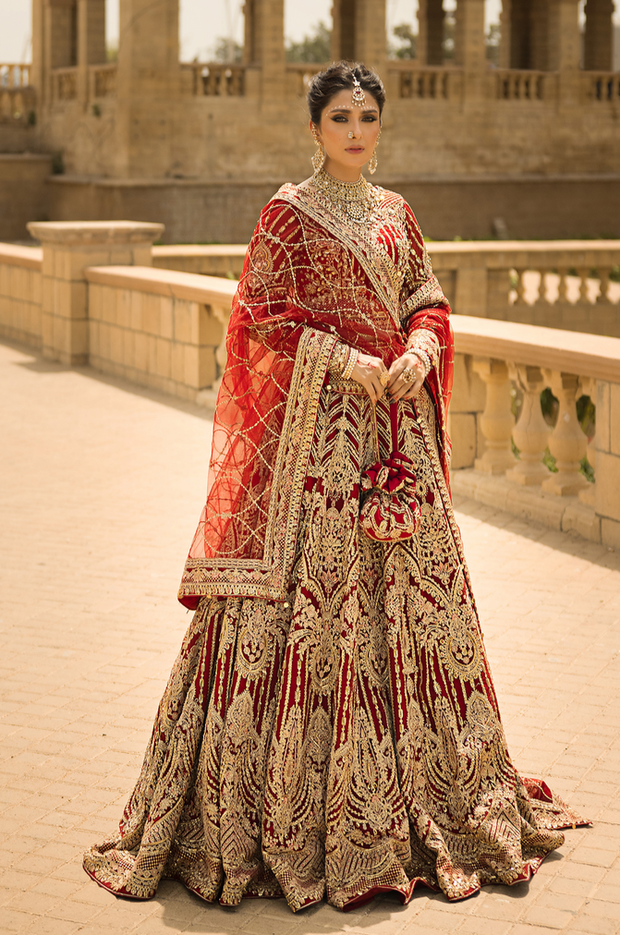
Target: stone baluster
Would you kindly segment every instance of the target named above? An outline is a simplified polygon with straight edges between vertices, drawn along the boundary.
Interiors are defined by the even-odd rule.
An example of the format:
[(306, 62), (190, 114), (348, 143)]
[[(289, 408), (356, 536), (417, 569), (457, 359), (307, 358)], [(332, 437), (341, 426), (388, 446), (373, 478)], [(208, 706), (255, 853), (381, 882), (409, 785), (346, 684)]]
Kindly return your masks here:
[[(581, 502), (591, 507), (595, 507), (596, 488), (596, 482), (592, 483), (588, 482), (580, 491), (578, 495)], [(592, 378), (582, 378), (580, 380), (580, 391), (589, 397), (596, 405), (597, 393), (597, 381)], [(596, 458), (595, 435), (587, 439), (586, 456), (591, 467), (595, 472), (596, 466)]]
[(523, 275), (525, 270), (521, 269), (515, 270), (517, 277), (517, 282), (515, 287), (516, 295), (515, 305), (522, 305), (526, 304), (525, 299), (525, 287)]
[(568, 285), (567, 281), (568, 271), (565, 267), (561, 269), (558, 269), (559, 280), (558, 285), (558, 295), (557, 302), (559, 305), (568, 303), (567, 289)]
[(486, 397), (485, 408), (480, 420), (481, 430), (487, 445), (482, 457), (475, 459), (475, 468), (482, 472), (495, 475), (504, 474), (506, 470), (514, 466), (515, 461), (511, 446), (511, 439), (514, 422), (511, 408), (510, 382), (507, 364), (503, 361), (491, 358), (474, 358), (473, 368), (486, 385)]
[(607, 268), (599, 268), (598, 272), (600, 279), (600, 288), (599, 293), (596, 299), (596, 304), (604, 304), (608, 305), (611, 304), (608, 294), (610, 283), (610, 276), (611, 270), (608, 266)]
[(578, 304), (588, 304), (588, 279), (590, 270), (586, 268), (580, 268), (576, 271), (580, 277), (579, 295)]
[(576, 402), (582, 392), (578, 376), (561, 372), (544, 370), (544, 375), (559, 403), (558, 420), (549, 440), (549, 448), (556, 461), (557, 473), (551, 473), (541, 486), (544, 491), (561, 496), (574, 495), (579, 493), (588, 482), (580, 472), (580, 463), (586, 452), (587, 440), (578, 421), (576, 411)]
[(512, 434), (515, 444), (520, 452), (520, 458), (506, 474), (507, 479), (514, 483), (528, 486), (540, 484), (549, 477), (549, 471), (542, 462), (551, 429), (546, 423), (542, 414), (540, 395), (546, 384), (540, 368), (526, 365), (510, 366), (510, 375), (523, 392), (523, 403), (520, 415)]

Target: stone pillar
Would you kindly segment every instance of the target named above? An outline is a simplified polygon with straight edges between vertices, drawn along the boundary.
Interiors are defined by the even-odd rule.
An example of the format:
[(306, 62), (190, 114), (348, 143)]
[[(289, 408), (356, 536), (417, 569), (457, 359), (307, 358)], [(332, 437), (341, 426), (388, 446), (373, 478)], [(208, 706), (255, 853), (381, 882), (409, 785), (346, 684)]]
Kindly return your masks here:
[(117, 86), (117, 156), (113, 174), (122, 177), (162, 177), (171, 174), (176, 133), (174, 119), (180, 91), (179, 42), (178, 33), (178, 0), (120, 0), (120, 20)]
[(354, 61), (356, 57), (356, 46), (357, 42), (356, 27), (356, 12), (357, 0), (334, 0), (332, 8), (332, 19), (331, 56), (334, 61), (338, 61), (342, 59), (346, 61)]
[(532, 4), (529, 22), (530, 37), (529, 41), (530, 51), (529, 56), (530, 62), (529, 67), (536, 70), (548, 70), (550, 54), (550, 0), (537, 0)]
[(485, 77), (487, 69), (484, 24), (484, 12), (485, 4), (484, 0), (457, 0), (455, 46), (455, 64), (462, 67), (464, 71), (464, 92), (465, 100), (472, 99), (483, 99), (485, 91)]
[(333, 22), (331, 52), (333, 60), (362, 61), (369, 67), (381, 71), (385, 63), (386, 37), (386, 0), (334, 0), (332, 11)]
[(549, 50), (548, 69), (552, 71), (569, 72), (578, 70), (580, 66), (581, 38), (578, 19), (578, 0), (549, 0)]
[(78, 99), (83, 105), (87, 104), (89, 96), (89, 65), (106, 63), (105, 30), (105, 0), (78, 0), (77, 15), (77, 53), (78, 75)]
[(420, 65), (442, 65), (444, 60), (443, 53), (444, 23), (445, 14), (443, 8), (443, 0), (419, 0), (417, 16), (418, 20), (417, 58)]
[(589, 70), (611, 71), (613, 66), (613, 43), (614, 27), (612, 19), (614, 8), (613, 0), (587, 0), (585, 8), (586, 21), (584, 43), (584, 69)]
[(284, 40), (284, 0), (246, 0), (244, 7), (245, 24), (244, 43), (244, 64), (260, 69), (260, 93), (263, 105), (278, 104), (283, 100), (286, 66)]
[(102, 221), (98, 222), (32, 222), (27, 225), (32, 236), (41, 241), (43, 248), (42, 281), (42, 349), (44, 357), (69, 366), (86, 364), (88, 360), (88, 320), (87, 287), (84, 271), (87, 267), (105, 265), (152, 265), (151, 244), (162, 235), (163, 224), (120, 221)]
[(548, 70), (559, 72), (558, 89), (559, 94), (558, 101), (560, 109), (568, 109), (573, 110), (578, 99), (580, 82), (581, 38), (578, 19), (578, 0), (549, 0), (549, 10), (548, 31), (549, 41)]
[(36, 90), (38, 107), (42, 107), (45, 103), (45, 88), (46, 84), (45, 75), (46, 68), (45, 53), (44, 8), (44, 0), (33, 0), (32, 5), (32, 66), (30, 80)]

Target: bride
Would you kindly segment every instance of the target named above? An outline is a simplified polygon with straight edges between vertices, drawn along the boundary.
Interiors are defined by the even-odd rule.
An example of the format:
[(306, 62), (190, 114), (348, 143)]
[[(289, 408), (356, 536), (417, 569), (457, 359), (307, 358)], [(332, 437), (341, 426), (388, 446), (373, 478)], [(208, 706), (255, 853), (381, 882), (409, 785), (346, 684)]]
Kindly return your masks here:
[[(434, 275), (416, 219), (400, 195), (369, 184), (360, 169), (375, 171), (385, 93), (379, 77), (363, 66), (340, 63), (313, 77), (307, 97), (316, 149), (313, 176), (299, 185), (285, 184), (265, 206), (253, 235), (233, 306), (227, 342), (228, 358), (216, 409), (207, 500), (184, 571), (178, 598), (195, 612), (159, 707), (140, 776), (115, 835), (85, 854), (84, 869), (101, 885), (121, 896), (150, 899), (162, 877), (174, 878), (205, 899), (235, 906), (243, 896), (285, 896), (292, 911), (326, 899), (345, 910), (389, 890), (407, 902), (420, 882), (455, 900), (474, 894), (482, 884), (528, 880), (547, 854), (564, 843), (560, 829), (582, 821), (541, 782), (520, 777), (509, 757), (449, 489), (449, 441), (445, 430), (454, 355), (448, 304)], [(407, 496), (385, 495), (368, 511), (364, 491), (405, 465)], [(385, 503), (399, 503), (405, 513), (391, 526)]]

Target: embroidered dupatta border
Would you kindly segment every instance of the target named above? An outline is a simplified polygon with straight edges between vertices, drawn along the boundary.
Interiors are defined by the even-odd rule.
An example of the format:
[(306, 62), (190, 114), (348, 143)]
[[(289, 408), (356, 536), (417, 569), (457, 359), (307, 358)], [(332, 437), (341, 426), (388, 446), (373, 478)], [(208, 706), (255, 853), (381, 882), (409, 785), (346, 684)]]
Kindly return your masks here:
[(329, 361), (337, 339), (332, 335), (306, 327), (299, 341), (275, 465), (270, 499), (263, 560), (189, 558), (186, 562), (177, 598), (187, 606), (195, 607), (199, 597), (215, 595), (249, 597), (284, 600), (295, 553), (305, 483), (311, 447), (315, 431), (319, 400)]

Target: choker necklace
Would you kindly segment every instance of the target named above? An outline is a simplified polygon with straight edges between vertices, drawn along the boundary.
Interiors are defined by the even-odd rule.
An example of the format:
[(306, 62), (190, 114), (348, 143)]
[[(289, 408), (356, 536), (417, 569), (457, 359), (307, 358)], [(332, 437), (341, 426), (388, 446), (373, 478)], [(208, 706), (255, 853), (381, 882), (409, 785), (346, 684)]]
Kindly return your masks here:
[(360, 222), (369, 220), (377, 202), (374, 188), (362, 175), (356, 182), (346, 182), (336, 179), (322, 168), (312, 175), (312, 183), (331, 203), (335, 207), (349, 219)]

